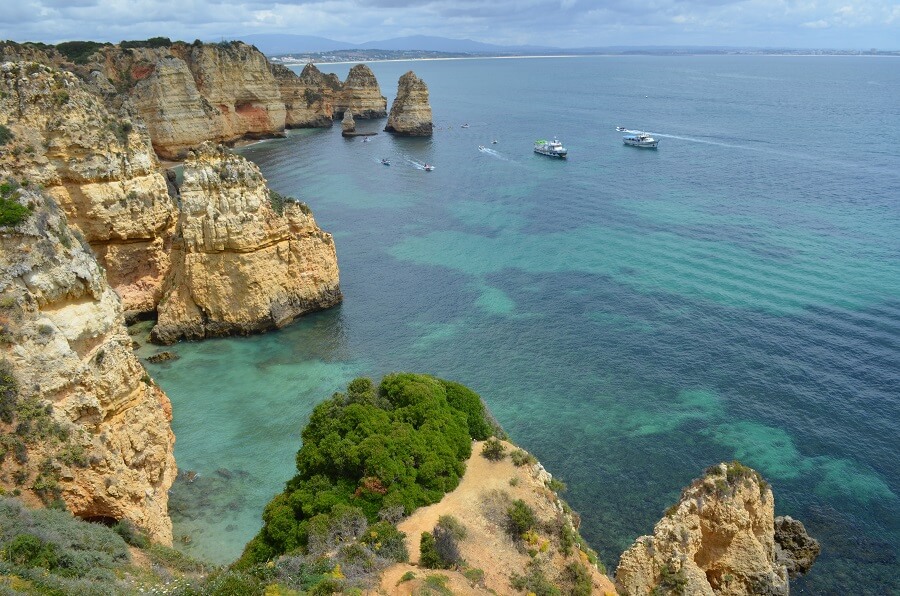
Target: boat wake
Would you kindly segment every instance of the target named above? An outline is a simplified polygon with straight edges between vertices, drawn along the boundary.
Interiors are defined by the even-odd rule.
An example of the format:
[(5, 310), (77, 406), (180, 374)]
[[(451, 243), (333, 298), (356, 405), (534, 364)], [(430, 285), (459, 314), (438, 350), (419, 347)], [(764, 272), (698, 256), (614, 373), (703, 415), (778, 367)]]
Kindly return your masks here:
[(488, 147), (483, 146), (479, 146), (478, 150), (483, 153), (504, 161), (511, 162), (511, 160), (499, 152), (495, 150)]
[(432, 170), (436, 168), (432, 164), (428, 164), (421, 162), (419, 162), (411, 158), (407, 157), (405, 161), (417, 169), (425, 171), (426, 170)]

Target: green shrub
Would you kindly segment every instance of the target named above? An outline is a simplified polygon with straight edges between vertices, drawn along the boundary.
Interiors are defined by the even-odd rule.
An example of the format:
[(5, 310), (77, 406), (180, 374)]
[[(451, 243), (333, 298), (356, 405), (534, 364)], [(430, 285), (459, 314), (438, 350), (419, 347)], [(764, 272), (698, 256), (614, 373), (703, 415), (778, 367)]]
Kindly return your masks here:
[(449, 579), (446, 575), (434, 574), (426, 576), (425, 581), (425, 589), (424, 594), (436, 593), (443, 596), (452, 596), (453, 593), (447, 586)]
[(7, 544), (4, 549), (5, 559), (13, 564), (29, 567), (39, 567), (50, 570), (56, 569), (58, 565), (58, 559), (55, 545), (44, 541), (38, 537), (31, 534), (20, 534)]
[(452, 531), (442, 526), (438, 525), (433, 529), (434, 545), (435, 549), (441, 561), (441, 568), (452, 568), (461, 563), (462, 559), (458, 544), (458, 538)]
[(576, 562), (572, 562), (566, 568), (566, 574), (572, 586), (571, 593), (572, 596), (590, 596), (592, 593), (592, 578), (588, 569), (580, 563)]
[(548, 484), (548, 488), (554, 492), (557, 493), (565, 492), (568, 489), (565, 483), (555, 478), (551, 478)]
[(150, 542), (146, 534), (137, 527), (134, 523), (124, 518), (112, 526), (112, 530), (123, 538), (127, 544), (143, 549), (149, 548)]
[(55, 47), (61, 54), (76, 64), (86, 64), (91, 55), (101, 48), (110, 45), (109, 43), (102, 43), (91, 41), (72, 41), (58, 44)]
[(537, 523), (537, 518), (532, 508), (520, 499), (516, 499), (512, 504), (507, 511), (507, 528), (509, 533), (515, 538), (520, 538), (528, 531), (534, 528)]
[(473, 586), (483, 584), (485, 574), (483, 570), (479, 568), (466, 568), (463, 572), (463, 574), (469, 581)]
[(368, 545), (374, 553), (381, 557), (389, 559), (396, 562), (405, 562), (409, 560), (409, 555), (405, 541), (406, 534), (400, 531), (393, 525), (385, 521), (380, 521), (370, 526), (366, 532), (360, 540), (364, 544)]
[(685, 594), (685, 589), (688, 582), (683, 569), (675, 570), (668, 565), (664, 565), (660, 571), (660, 578), (656, 585), (651, 592), (651, 596), (680, 596)]
[(444, 568), (444, 562), (438, 552), (433, 534), (426, 532), (422, 532), (420, 540), (420, 550), (419, 565), (426, 568), (433, 569)]
[(410, 581), (414, 579), (415, 579), (416, 575), (413, 571), (407, 571), (401, 577), (398, 581), (396, 585)]
[(2, 360), (0, 363), (0, 421), (9, 424), (13, 422), (15, 412), (18, 401), (18, 386), (12, 371), (12, 367), (8, 361)]
[(483, 443), (481, 455), (491, 461), (501, 461), (505, 456), (505, 446), (496, 438), (492, 437)]
[(514, 465), (518, 467), (526, 465), (534, 465), (538, 460), (532, 455), (521, 449), (517, 448), (510, 453), (510, 457)]
[(440, 515), (436, 526), (448, 532), (457, 540), (461, 540), (466, 539), (467, 531), (464, 525), (455, 517), (451, 515)]
[(532, 560), (528, 564), (524, 575), (513, 573), (510, 579), (510, 583), (516, 590), (521, 591), (538, 596), (561, 596), (560, 589), (551, 582), (540, 565), (536, 560)]
[(10, 227), (15, 226), (23, 222), (30, 214), (32, 210), (13, 199), (4, 198), (0, 197), (0, 227)]
[(124, 49), (137, 48), (166, 48), (171, 46), (173, 42), (167, 37), (153, 37), (145, 40), (137, 40), (121, 41), (119, 44), (120, 48)]
[(8, 127), (4, 125), (0, 125), (0, 146), (6, 145), (7, 143), (15, 138), (14, 134)]
[(440, 500), (446, 492), (456, 487), (464, 470), (464, 462), (472, 452), (467, 413), (451, 406), (443, 381), (426, 375), (396, 373), (385, 377), (376, 391), (369, 380), (358, 379), (350, 383), (346, 394), (338, 393), (315, 408), (302, 435), (302, 446), (296, 456), (298, 474), (287, 483), (285, 491), (270, 502), (263, 513), (264, 524), (259, 534), (247, 545), (239, 563), (243, 567), (263, 562), (277, 555), (298, 549), (313, 551), (321, 548), (336, 508), (351, 507), (359, 512), (356, 518), (376, 522), (380, 512), (401, 509), (406, 512)]

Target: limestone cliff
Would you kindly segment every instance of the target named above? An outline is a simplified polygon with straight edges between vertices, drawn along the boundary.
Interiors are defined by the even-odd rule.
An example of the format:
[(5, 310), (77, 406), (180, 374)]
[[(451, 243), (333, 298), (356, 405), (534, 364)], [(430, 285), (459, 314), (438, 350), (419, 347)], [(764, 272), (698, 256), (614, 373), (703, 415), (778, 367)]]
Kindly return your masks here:
[(299, 76), (290, 69), (282, 65), (271, 65), (272, 71), (279, 86), (282, 99), (285, 103), (286, 117), (286, 128), (298, 128), (331, 127), (333, 120), (334, 87), (312, 63), (306, 65)]
[(61, 499), (75, 515), (85, 518), (128, 519), (147, 531), (154, 540), (171, 544), (171, 523), (167, 515), (168, 492), (176, 473), (173, 451), (174, 437), (170, 429), (171, 408), (167, 397), (152, 381), (132, 352), (132, 341), (124, 327), (121, 302), (107, 282), (81, 233), (67, 225), (66, 216), (49, 194), (22, 188), (8, 181), (12, 177), (21, 182), (19, 173), (0, 167), (0, 174), (7, 182), (0, 188), (6, 213), (13, 203), (29, 206), (21, 222), (0, 227), (0, 452), (0, 482), (6, 490), (19, 489), (27, 500), (48, 503)]
[(91, 72), (100, 73), (118, 90), (128, 95), (148, 127), (154, 148), (161, 157), (180, 159), (191, 149), (208, 140), (229, 143), (242, 138), (262, 138), (283, 134), (286, 121), (286, 110), (278, 83), (265, 56), (254, 47), (240, 42), (210, 44), (177, 42), (166, 48), (147, 47), (127, 48), (112, 46), (101, 48), (86, 67), (73, 67), (85, 79)]
[(341, 301), (335, 248), (331, 235), (319, 229), (306, 205), (288, 200), (282, 202), (283, 214), (276, 213), (271, 205), (270, 193), (258, 168), (243, 158), (211, 144), (205, 144), (185, 161), (179, 221), (172, 254), (173, 273), (166, 285), (166, 293), (158, 308), (158, 322), (152, 333), (154, 341), (169, 343), (177, 340), (257, 332), (280, 327), (304, 313), (333, 306)]
[(363, 64), (358, 64), (351, 68), (347, 76), (335, 98), (334, 111), (334, 118), (342, 118), (345, 111), (349, 110), (353, 112), (355, 119), (369, 119), (387, 116), (387, 100), (381, 93), (377, 80), (369, 67)]
[(343, 118), (341, 124), (343, 134), (351, 133), (355, 131), (356, 126), (354, 117), (351, 110), (345, 110)]
[(96, 253), (108, 276), (109, 282), (122, 298), (126, 311), (151, 312), (161, 296), (162, 282), (169, 269), (168, 244), (174, 227), (176, 206), (169, 195), (146, 129), (126, 104), (114, 112), (74, 74), (32, 62), (7, 63), (0, 64), (0, 124), (9, 128), (15, 138), (0, 153), (0, 166), (16, 172), (18, 178), (41, 184), (67, 212), (69, 223), (79, 228)]
[(770, 488), (757, 472), (734, 462), (711, 467), (703, 478), (696, 480), (684, 491), (680, 500), (655, 526), (653, 536), (641, 536), (621, 557), (616, 573), (616, 582), (620, 590), (632, 596), (660, 593), (703, 595), (788, 595), (788, 571), (784, 563), (777, 558), (774, 519), (774, 498)]
[(392, 104), (385, 131), (405, 136), (431, 136), (433, 131), (432, 112), (429, 100), (427, 85), (412, 72), (409, 71), (399, 78), (397, 94)]

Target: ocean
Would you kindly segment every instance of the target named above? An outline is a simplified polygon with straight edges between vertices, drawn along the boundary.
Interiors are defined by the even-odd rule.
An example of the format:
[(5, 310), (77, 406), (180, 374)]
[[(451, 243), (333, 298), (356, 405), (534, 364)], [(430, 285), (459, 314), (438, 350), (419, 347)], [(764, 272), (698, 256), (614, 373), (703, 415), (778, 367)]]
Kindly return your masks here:
[[(369, 141), (342, 139), (339, 128), (300, 131), (239, 150), (258, 165), (273, 188), (309, 203), (321, 227), (335, 235), (345, 302), (269, 335), (177, 344), (178, 361), (146, 366), (173, 401), (177, 465), (198, 475), (173, 486), (171, 508), (178, 548), (218, 563), (233, 560), (261, 525), (261, 509), (291, 476), (303, 426), (311, 409), (356, 376), (415, 370), (459, 381), (480, 393), (508, 433), (569, 487), (564, 496), (582, 516), (582, 533), (610, 568), (638, 535), (647, 534), (688, 483), (714, 462), (736, 459), (759, 470), (773, 485), (777, 513), (799, 518), (824, 549), (810, 575), (791, 584), (795, 594), (900, 594), (900, 142), (900, 61), (891, 58), (747, 56), (659, 57), (598, 57), (370, 63), (390, 104), (400, 75), (411, 69), (428, 84), (436, 129), (432, 139), (403, 139), (380, 133)], [(625, 147), (615, 126), (648, 131), (661, 140), (657, 151)], [(565, 162), (532, 153), (534, 139), (558, 136), (570, 152)], [(385, 121), (358, 121), (358, 129), (380, 131)], [(350, 65), (325, 65), (321, 69), (345, 77)]]

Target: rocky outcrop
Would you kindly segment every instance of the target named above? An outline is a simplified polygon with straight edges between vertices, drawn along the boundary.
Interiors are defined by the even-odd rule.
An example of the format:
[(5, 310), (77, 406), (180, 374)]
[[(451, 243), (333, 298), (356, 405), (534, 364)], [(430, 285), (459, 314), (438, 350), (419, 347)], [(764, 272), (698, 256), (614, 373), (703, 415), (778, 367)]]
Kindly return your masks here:
[[(66, 216), (49, 194), (27, 189), (14, 190), (8, 181), (2, 192), (4, 200), (29, 206), (21, 224), (0, 227), (0, 383), (3, 387), (0, 414), (0, 451), (6, 455), (0, 462), (0, 482), (6, 490), (19, 489), (26, 500), (50, 503), (60, 499), (73, 514), (86, 519), (131, 520), (157, 541), (171, 544), (172, 532), (167, 512), (168, 492), (176, 473), (173, 451), (174, 438), (169, 425), (171, 410), (168, 398), (151, 380), (131, 350), (132, 341), (124, 326), (121, 304), (79, 231), (67, 225)], [(0, 167), (2, 178), (22, 181), (19, 173)]]
[(191, 149), (206, 141), (230, 143), (243, 138), (262, 138), (282, 135), (286, 122), (286, 109), (278, 83), (265, 56), (254, 47), (240, 42), (205, 44), (197, 42), (191, 45), (177, 42), (166, 48), (123, 48), (116, 46), (103, 47), (86, 67), (76, 68), (83, 78), (89, 78), (91, 73), (101, 73), (113, 87), (128, 95), (148, 127), (154, 148), (160, 156), (171, 159), (180, 159)]
[(152, 312), (162, 293), (162, 282), (169, 269), (168, 245), (176, 220), (176, 206), (169, 195), (146, 129), (126, 104), (113, 111), (74, 74), (32, 62), (8, 63), (0, 65), (0, 123), (9, 128), (15, 137), (0, 153), (0, 166), (16, 172), (18, 178), (42, 185), (66, 211), (69, 222), (84, 234), (107, 273), (109, 282), (122, 298), (126, 312)]
[(790, 578), (795, 578), (806, 573), (810, 569), (817, 558), (821, 549), (818, 541), (808, 535), (804, 526), (799, 520), (795, 520), (789, 516), (779, 516), (774, 519), (776, 551), (776, 559), (778, 563), (785, 565)]
[(277, 82), (286, 111), (286, 119), (285, 124), (287, 128), (299, 128), (330, 127), (333, 122), (333, 108), (335, 87), (332, 82), (323, 75), (314, 64), (308, 63), (299, 76), (290, 69), (282, 65), (273, 64), (271, 68)]
[[(510, 457), (493, 462), (482, 455), (485, 441), (472, 443), (472, 454), (466, 463), (465, 472), (458, 486), (435, 504), (418, 509), (397, 524), (397, 528), (405, 533), (410, 562), (392, 565), (381, 574), (380, 594), (417, 594), (427, 592), (426, 576), (432, 573), (422, 565), (420, 548), (422, 532), (433, 532), (442, 516), (451, 516), (464, 530), (464, 537), (457, 541), (459, 559), (466, 561), (462, 569), (440, 570), (448, 579), (447, 589), (453, 593), (475, 595), (528, 593), (536, 590), (539, 583), (543, 588), (542, 593), (612, 595), (616, 594), (613, 582), (598, 568), (596, 555), (578, 535), (578, 518), (553, 490), (552, 476), (532, 456), (518, 449), (516, 463)], [(534, 526), (521, 536), (510, 530), (510, 507), (519, 502), (534, 515)], [(507, 454), (516, 449), (513, 444), (502, 442)], [(481, 570), (480, 574), (463, 573), (466, 570)]]
[(342, 118), (345, 111), (349, 110), (353, 112), (355, 119), (370, 119), (383, 117), (387, 115), (387, 100), (381, 93), (377, 80), (369, 67), (363, 64), (358, 64), (351, 68), (347, 76), (335, 98), (334, 111), (335, 118)]
[(427, 85), (412, 72), (409, 71), (399, 78), (397, 94), (392, 104), (385, 131), (405, 136), (431, 136), (433, 131), (432, 111), (430, 106)]
[(704, 477), (695, 481), (684, 491), (680, 500), (655, 526), (653, 535), (640, 537), (621, 557), (616, 573), (616, 582), (619, 589), (633, 596), (660, 592), (699, 595), (788, 595), (788, 569), (778, 560), (775, 539), (774, 501), (771, 489), (758, 473), (736, 462), (710, 467)]
[(335, 248), (331, 235), (318, 228), (306, 204), (282, 199), (283, 214), (273, 211), (270, 193), (258, 168), (243, 158), (210, 144), (205, 144), (184, 162), (184, 179), (181, 189), (181, 212), (172, 255), (173, 271), (158, 309), (158, 321), (152, 332), (153, 340), (161, 343), (215, 336), (252, 333), (283, 326), (301, 314), (333, 306), (341, 301)]
[(356, 124), (351, 110), (345, 110), (343, 118), (341, 123), (342, 129), (342, 133), (345, 134), (355, 132)]

